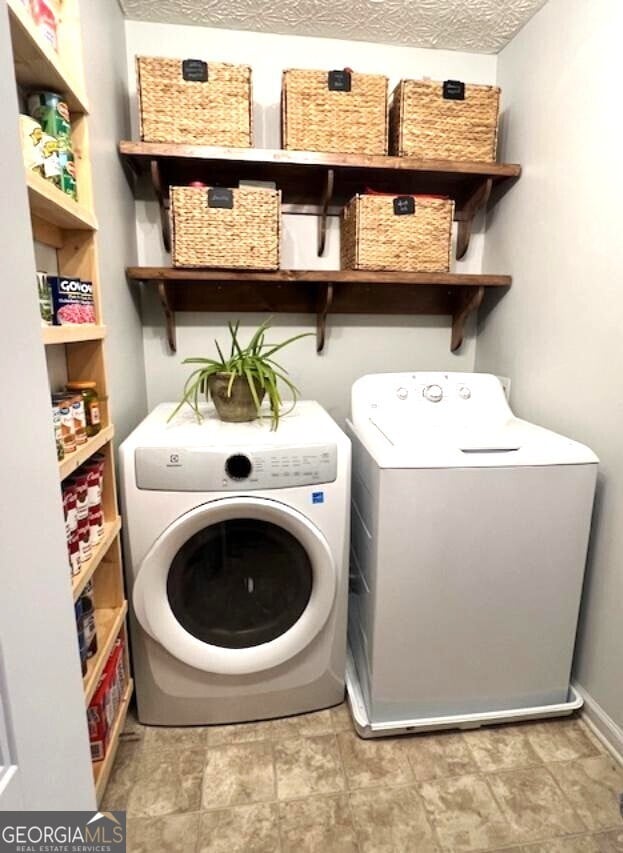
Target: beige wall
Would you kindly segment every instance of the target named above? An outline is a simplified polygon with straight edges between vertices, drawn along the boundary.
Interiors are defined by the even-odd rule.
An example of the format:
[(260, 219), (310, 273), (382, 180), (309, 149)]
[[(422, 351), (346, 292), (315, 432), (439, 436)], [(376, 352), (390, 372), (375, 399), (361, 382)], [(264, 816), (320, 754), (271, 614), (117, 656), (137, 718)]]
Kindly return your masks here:
[[(133, 137), (138, 138), (134, 60), (135, 55), (159, 55), (177, 57), (204, 57), (252, 65), (256, 128), (256, 146), (279, 147), (279, 101), (282, 69), (291, 67), (336, 68), (348, 66), (358, 70), (389, 75), (391, 86), (404, 76), (429, 76), (437, 79), (456, 78), (485, 83), (495, 82), (496, 57), (456, 52), (414, 49), (336, 40), (293, 37), (128, 21), (126, 25), (129, 83), (132, 109)], [(422, 369), (473, 370), (475, 351), (473, 335), (469, 335), (459, 355), (450, 353), (450, 321), (448, 317), (337, 317), (330, 317), (326, 354), (317, 357), (313, 338), (305, 339), (284, 354), (284, 360), (305, 397), (319, 399), (339, 421), (348, 411), (350, 386), (357, 377), (367, 372)], [(162, 314), (152, 292), (144, 294), (144, 345), (149, 406), (178, 396), (187, 370), (180, 365), (185, 356), (211, 354), (215, 335), (223, 339), (227, 317), (203, 313), (178, 315), (178, 355), (169, 356), (164, 338)], [(339, 269), (338, 221), (332, 219), (327, 256), (318, 260), (314, 250), (316, 219), (308, 216), (284, 216), (283, 267)], [(162, 251), (156, 203), (138, 200), (136, 207), (139, 264), (169, 264), (170, 260)], [(275, 337), (314, 329), (315, 317), (284, 315), (277, 317)], [(462, 272), (480, 272), (484, 236), (479, 225), (467, 259), (456, 268)], [(260, 321), (260, 316), (240, 314), (245, 331)]]
[(591, 446), (601, 459), (598, 496), (574, 673), (579, 683), (617, 724), (623, 727), (623, 397), (621, 380), (623, 301), (622, 280), (623, 256), (619, 204), (623, 181), (618, 165), (623, 126), (619, 87), (623, 4), (617, 0), (550, 0), (499, 56), (498, 76), (506, 104), (502, 158), (523, 163), (523, 177), (489, 217), (483, 269), (513, 272), (514, 288), (481, 324), (475, 368), (512, 376), (512, 403), (518, 415), (551, 427)]

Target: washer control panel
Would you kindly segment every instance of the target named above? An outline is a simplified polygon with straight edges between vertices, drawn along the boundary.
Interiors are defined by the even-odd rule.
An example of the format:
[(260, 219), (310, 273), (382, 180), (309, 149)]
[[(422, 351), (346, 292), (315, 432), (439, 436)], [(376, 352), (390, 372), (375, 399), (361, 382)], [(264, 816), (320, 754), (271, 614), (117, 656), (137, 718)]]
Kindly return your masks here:
[(313, 485), (332, 482), (337, 478), (337, 446), (324, 444), (291, 447), (265, 448), (255, 450), (232, 448), (164, 448), (140, 447), (135, 450), (136, 485), (139, 489), (163, 491), (224, 491), (241, 492)]

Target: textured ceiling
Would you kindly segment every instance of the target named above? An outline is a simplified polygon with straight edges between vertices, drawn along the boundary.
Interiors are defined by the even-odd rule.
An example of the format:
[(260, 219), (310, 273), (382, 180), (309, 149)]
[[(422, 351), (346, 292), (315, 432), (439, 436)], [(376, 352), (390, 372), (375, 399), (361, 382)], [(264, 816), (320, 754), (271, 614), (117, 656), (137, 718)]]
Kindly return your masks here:
[(277, 0), (268, 4), (263, 0), (119, 0), (126, 16), (132, 19), (169, 23), (188, 24), (294, 35), (316, 36), (414, 46), (488, 53), (497, 53), (547, 0)]

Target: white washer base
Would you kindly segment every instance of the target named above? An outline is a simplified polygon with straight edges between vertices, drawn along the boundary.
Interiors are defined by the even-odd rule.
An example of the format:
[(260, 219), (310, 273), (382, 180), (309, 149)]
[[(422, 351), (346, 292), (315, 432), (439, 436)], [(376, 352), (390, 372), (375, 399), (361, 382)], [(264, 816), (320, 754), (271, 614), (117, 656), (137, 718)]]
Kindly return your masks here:
[(363, 739), (446, 729), (474, 729), (485, 725), (515, 722), (552, 717), (567, 716), (582, 707), (583, 700), (573, 687), (569, 688), (569, 700), (565, 703), (516, 709), (459, 715), (400, 720), (377, 723), (370, 720), (360, 687), (353, 659), (348, 648), (346, 668), (346, 684), (350, 708), (357, 734)]

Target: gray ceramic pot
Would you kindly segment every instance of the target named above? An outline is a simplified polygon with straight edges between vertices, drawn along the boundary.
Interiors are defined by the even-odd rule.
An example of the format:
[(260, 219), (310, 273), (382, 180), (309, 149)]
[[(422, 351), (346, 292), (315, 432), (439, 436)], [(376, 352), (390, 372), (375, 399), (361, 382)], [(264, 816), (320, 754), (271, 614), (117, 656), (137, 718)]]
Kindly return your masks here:
[[(208, 379), (209, 391), (220, 419), (226, 422), (241, 422), (252, 421), (258, 417), (257, 410), (246, 378), (237, 376), (234, 380), (231, 390), (231, 395), (227, 396), (230, 374), (222, 372), (211, 375)], [(254, 381), (254, 385), (258, 399), (261, 403), (266, 392)]]

